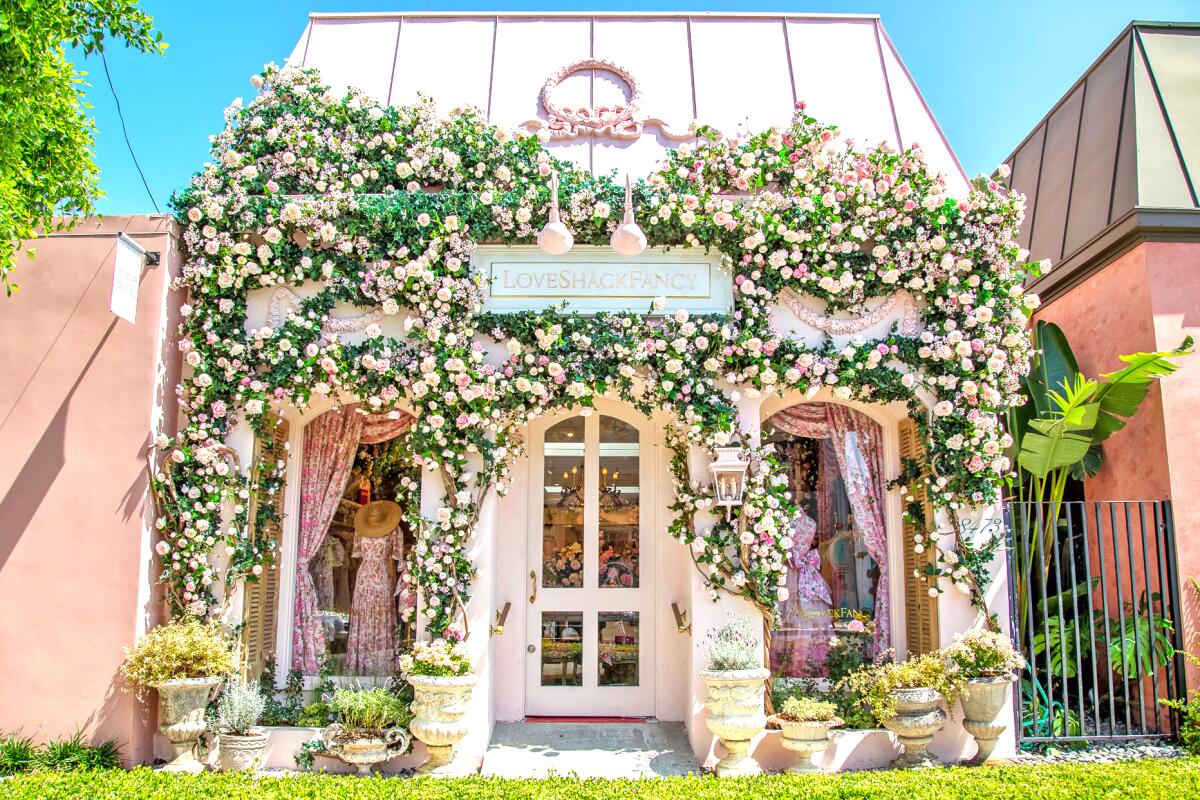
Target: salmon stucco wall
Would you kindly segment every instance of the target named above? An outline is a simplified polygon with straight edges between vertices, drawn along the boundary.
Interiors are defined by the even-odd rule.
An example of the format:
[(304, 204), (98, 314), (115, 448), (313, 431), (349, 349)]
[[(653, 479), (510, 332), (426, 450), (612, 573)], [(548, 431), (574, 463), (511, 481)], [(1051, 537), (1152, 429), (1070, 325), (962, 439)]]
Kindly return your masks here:
[[(1176, 242), (1147, 242), (1137, 245), (1038, 311), (1037, 318), (1058, 323), (1070, 342), (1084, 374), (1093, 377), (1122, 368), (1118, 355), (1142, 351), (1167, 350), (1178, 346), (1186, 334), (1200, 339), (1200, 244)], [(1128, 426), (1105, 442), (1105, 467), (1084, 485), (1087, 500), (1172, 500), (1183, 611), (1181, 628), (1190, 650), (1200, 653), (1200, 606), (1188, 579), (1200, 579), (1200, 498), (1195, 490), (1200, 481), (1200, 366), (1194, 356), (1183, 359), (1179, 371), (1154, 387)], [(1189, 686), (1196, 686), (1200, 673), (1193, 666), (1189, 671)]]
[[(89, 740), (116, 739), (126, 763), (141, 763), (151, 756), (155, 708), (123, 690), (118, 671), (125, 647), (157, 620), (151, 542), (153, 515), (147, 493), (146, 451), (152, 431), (164, 415), (169, 433), (177, 416), (174, 392), (180, 361), (172, 340), (179, 300), (169, 295), (170, 272), (177, 265), (172, 222), (157, 215), (88, 219), (73, 230), (38, 241), (35, 261), (21, 260), (15, 277), (22, 290), (0, 304), (0, 563), (0, 731), (20, 730), (41, 740), (69, 736), (79, 728)], [(159, 266), (142, 268), (135, 325), (109, 311), (118, 230), (162, 257)]]
[[(1170, 467), (1170, 493), (1173, 503), (1183, 610), (1182, 628), (1189, 651), (1200, 655), (1200, 586), (1193, 582), (1200, 581), (1200, 469), (1200, 358), (1195, 355), (1183, 360), (1181, 369), (1161, 384), (1161, 401), (1165, 432), (1166, 457)], [(1162, 350), (1176, 347), (1187, 335), (1200, 341), (1200, 243), (1156, 242), (1146, 244), (1147, 280), (1152, 303), (1157, 347)], [(1200, 670), (1193, 664), (1189, 670), (1189, 687), (1200, 687)]]

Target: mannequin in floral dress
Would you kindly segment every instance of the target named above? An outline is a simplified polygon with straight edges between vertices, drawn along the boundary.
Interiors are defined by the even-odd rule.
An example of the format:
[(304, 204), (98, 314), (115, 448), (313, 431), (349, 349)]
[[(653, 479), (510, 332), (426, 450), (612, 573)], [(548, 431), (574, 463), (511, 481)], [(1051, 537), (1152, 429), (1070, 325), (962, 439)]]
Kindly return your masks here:
[(832, 605), (829, 588), (820, 572), (820, 558), (818, 552), (811, 547), (817, 531), (817, 524), (805, 511), (801, 504), (792, 525), (793, 546), (789, 555), (789, 568), (787, 585), (789, 596), (784, 605), (780, 623), (781, 630), (772, 638), (772, 668), (788, 676), (819, 675), (824, 674), (824, 664), (833, 630), (831, 611)]
[(394, 666), (396, 611), (394, 600), (394, 582), (388, 561), (393, 533), (401, 518), (401, 506), (389, 501), (374, 501), (360, 508), (355, 514), (355, 538), (352, 557), (361, 559), (355, 578), (351, 607), (346, 665), (349, 674), (387, 675), (392, 673)]

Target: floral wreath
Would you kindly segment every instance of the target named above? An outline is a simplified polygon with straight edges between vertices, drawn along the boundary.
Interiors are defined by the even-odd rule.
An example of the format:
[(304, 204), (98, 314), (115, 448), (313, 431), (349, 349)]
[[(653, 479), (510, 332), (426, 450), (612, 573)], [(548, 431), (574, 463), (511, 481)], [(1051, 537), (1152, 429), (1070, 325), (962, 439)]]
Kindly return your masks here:
[[(661, 168), (633, 187), (640, 220), (652, 246), (716, 249), (734, 277), (735, 308), (723, 315), (567, 314), (554, 310), (501, 315), (482, 312), (482, 279), (468, 269), (477, 242), (531, 243), (548, 216), (550, 173), (560, 174), (562, 218), (580, 243), (604, 243), (618, 224), (624, 187), (550, 155), (546, 132), (513, 135), (466, 108), (439, 117), (432, 100), (385, 108), (354, 89), (341, 97), (327, 90), (316, 71), (270, 66), (253, 80), (259, 96), (226, 110), (226, 129), (214, 138), (212, 159), (173, 200), (185, 259), (178, 285), (188, 291), (178, 342), (190, 369), (178, 390), (187, 423), (176, 439), (155, 442), (172, 469), (152, 474), (160, 504), (162, 576), (175, 613), (215, 614), (213, 549), (227, 553), (226, 589), (274, 561), (279, 543), (264, 537), (287, 455), (272, 445), (271, 431), (288, 405), (303, 410), (316, 398), (352, 397), (374, 412), (406, 402), (419, 420), (404, 436), (414, 462), (442, 476), (446, 505), (428, 520), (408, 504), (418, 539), (409, 564), (432, 633), (466, 634), (464, 613), (474, 569), (465, 552), (487, 492), (506, 492), (511, 462), (521, 451), (519, 428), (547, 410), (592, 406), (597, 395), (617, 396), (640, 409), (668, 411), (676, 494), (671, 534), (687, 545), (712, 594), (725, 590), (749, 599), (769, 618), (785, 594), (792, 507), (781, 466), (767, 450), (756, 453), (744, 500), (732, 522), (697, 523), (697, 514), (715, 506), (711, 488), (689, 475), (686, 454), (693, 445), (711, 452), (735, 433), (734, 394), (830, 389), (840, 401), (906, 401), (928, 442), (927, 488), (934, 506), (952, 508), (994, 500), (996, 480), (1009, 468), (999, 416), (1015, 403), (1030, 352), (1024, 328), (1035, 299), (1022, 293), (1024, 278), (1037, 268), (1015, 242), (1025, 199), (981, 178), (965, 200), (947, 197), (942, 179), (929, 173), (919, 150), (855, 149), (799, 106), (790, 126), (731, 137), (701, 125), (697, 141), (669, 152)], [(903, 289), (917, 304), (924, 329), (812, 346), (771, 329), (770, 308), (785, 291), (825, 302), (828, 314), (872, 315), (870, 302)], [(253, 290), (319, 282), (320, 292), (285, 305), (278, 326), (245, 331), (246, 297)], [(381, 318), (407, 312), (404, 337), (392, 338), (371, 321), (360, 344), (347, 344), (329, 322), (336, 303), (349, 303)], [(248, 475), (223, 467), (219, 453), (240, 411), (259, 436), (261, 454)], [(502, 342), (508, 357), (489, 360), (480, 338)], [(917, 393), (937, 398), (930, 415)]]

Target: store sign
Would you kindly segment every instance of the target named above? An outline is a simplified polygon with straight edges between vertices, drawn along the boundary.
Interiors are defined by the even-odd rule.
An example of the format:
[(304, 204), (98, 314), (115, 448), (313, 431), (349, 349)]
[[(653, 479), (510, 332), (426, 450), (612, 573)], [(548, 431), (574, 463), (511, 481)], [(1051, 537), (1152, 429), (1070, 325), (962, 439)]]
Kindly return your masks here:
[(732, 286), (729, 274), (721, 269), (718, 255), (680, 251), (648, 251), (637, 257), (623, 257), (605, 247), (576, 247), (563, 256), (550, 256), (533, 247), (479, 247), (474, 259), (474, 269), (485, 278), (485, 309), (497, 313), (547, 309), (565, 301), (567, 311), (580, 313), (613, 312), (649, 313), (655, 298), (665, 298), (664, 314), (681, 308), (693, 313), (728, 313), (732, 307)]
[(118, 234), (115, 247), (115, 259), (112, 290), (110, 297), (110, 311), (130, 323), (135, 323), (139, 288), (145, 251), (131, 239), (123, 234)]

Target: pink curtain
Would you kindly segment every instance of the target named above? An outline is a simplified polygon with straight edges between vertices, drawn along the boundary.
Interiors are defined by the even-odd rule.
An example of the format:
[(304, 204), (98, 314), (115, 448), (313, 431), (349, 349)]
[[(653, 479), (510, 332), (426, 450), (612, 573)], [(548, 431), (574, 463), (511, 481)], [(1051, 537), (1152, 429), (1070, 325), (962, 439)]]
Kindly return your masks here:
[(875, 639), (878, 653), (886, 650), (890, 641), (889, 589), (887, 567), (887, 538), (884, 514), (885, 483), (883, 477), (882, 446), (879, 426), (863, 415), (843, 406), (830, 404), (828, 408), (831, 433), (836, 446), (838, 462), (853, 515), (855, 526), (862, 536), (866, 549), (880, 570), (875, 593)]
[(305, 430), (301, 479), (301, 500), (296, 580), (297, 585), (293, 631), (293, 648), (292, 667), (306, 674), (316, 674), (325, 649), (315, 588), (309, 565), (319, 551), (348, 482), (356, 453), (364, 418), (352, 408), (340, 408), (326, 412), (307, 425)]
[[(408, 429), (415, 422), (415, 418), (405, 412), (392, 412), (364, 415), (360, 440), (360, 444), (377, 444), (394, 438)], [(399, 415), (394, 419), (392, 415)]]

